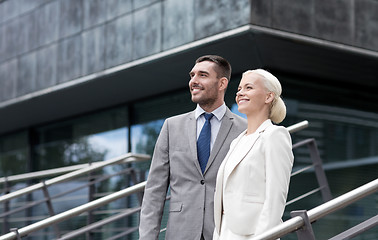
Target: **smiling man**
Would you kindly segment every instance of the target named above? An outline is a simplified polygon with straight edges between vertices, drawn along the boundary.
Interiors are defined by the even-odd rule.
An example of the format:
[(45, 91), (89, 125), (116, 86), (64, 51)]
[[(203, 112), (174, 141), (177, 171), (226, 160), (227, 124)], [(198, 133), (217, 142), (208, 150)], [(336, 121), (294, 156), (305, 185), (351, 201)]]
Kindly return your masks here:
[(197, 59), (194, 66), (190, 72), (189, 86), (193, 102), (198, 104), (194, 111), (166, 119), (156, 143), (142, 205), (139, 230), (140, 240), (157, 240), (160, 231), (165, 199), (169, 187), (171, 195), (169, 215), (166, 233), (166, 240), (211, 240), (214, 231), (213, 208), (213, 203), (216, 177), (218, 169), (229, 149), (229, 145), (233, 139), (246, 129), (246, 120), (232, 113), (225, 105), (224, 97), (231, 74), (231, 67), (228, 61), (220, 56), (206, 55)]

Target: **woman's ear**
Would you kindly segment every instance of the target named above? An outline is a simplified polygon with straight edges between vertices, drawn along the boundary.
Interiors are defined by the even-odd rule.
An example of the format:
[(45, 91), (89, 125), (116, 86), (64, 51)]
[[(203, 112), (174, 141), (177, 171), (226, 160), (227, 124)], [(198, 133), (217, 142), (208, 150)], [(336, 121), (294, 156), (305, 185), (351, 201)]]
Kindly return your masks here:
[(275, 94), (272, 92), (268, 92), (266, 96), (266, 98), (265, 103), (269, 103), (273, 102), (274, 98), (275, 98)]

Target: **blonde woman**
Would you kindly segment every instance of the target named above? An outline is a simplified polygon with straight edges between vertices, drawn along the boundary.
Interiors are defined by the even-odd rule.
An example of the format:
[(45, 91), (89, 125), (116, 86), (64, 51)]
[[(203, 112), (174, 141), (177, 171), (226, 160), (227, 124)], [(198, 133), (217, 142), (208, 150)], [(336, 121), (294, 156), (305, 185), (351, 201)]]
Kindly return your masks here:
[(286, 115), (286, 107), (280, 96), (282, 91), (280, 83), (277, 78), (267, 71), (260, 69), (246, 71), (243, 75), (239, 85), (236, 100), (239, 112), (246, 114), (248, 123), (247, 129), (233, 141), (227, 154), (218, 171), (214, 201), (214, 209), (215, 227), (213, 240), (242, 240), (249, 239), (281, 223), (285, 206), (293, 161), (292, 144), (290, 135), (286, 128), (272, 124), (282, 122)]

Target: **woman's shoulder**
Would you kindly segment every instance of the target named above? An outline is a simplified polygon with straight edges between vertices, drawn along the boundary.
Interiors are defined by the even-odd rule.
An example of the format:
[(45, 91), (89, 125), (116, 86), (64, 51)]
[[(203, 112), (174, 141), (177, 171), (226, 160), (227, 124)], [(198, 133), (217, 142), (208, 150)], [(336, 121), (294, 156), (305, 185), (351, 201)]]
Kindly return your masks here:
[(272, 125), (266, 128), (264, 132), (265, 137), (273, 137), (286, 136), (290, 136), (290, 135), (289, 131), (285, 127), (272, 124)]

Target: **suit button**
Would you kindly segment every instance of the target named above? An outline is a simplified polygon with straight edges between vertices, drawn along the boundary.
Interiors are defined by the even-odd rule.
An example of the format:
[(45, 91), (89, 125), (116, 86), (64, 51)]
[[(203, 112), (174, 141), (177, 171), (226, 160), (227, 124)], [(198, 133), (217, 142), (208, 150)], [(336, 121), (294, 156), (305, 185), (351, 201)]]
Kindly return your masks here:
[(206, 181), (202, 180), (200, 181), (201, 185), (204, 185), (206, 183), (204, 182)]

